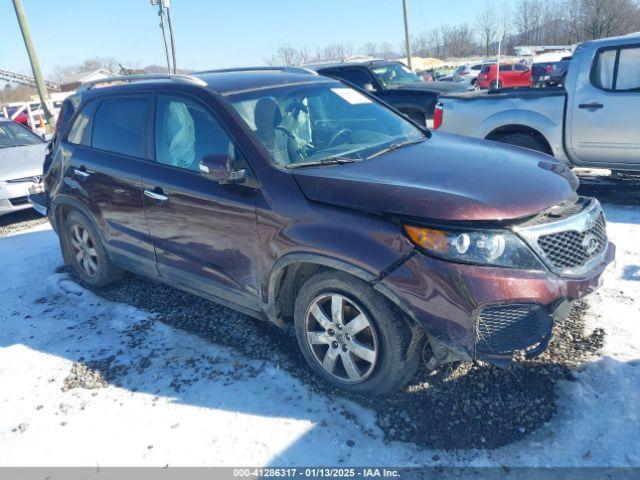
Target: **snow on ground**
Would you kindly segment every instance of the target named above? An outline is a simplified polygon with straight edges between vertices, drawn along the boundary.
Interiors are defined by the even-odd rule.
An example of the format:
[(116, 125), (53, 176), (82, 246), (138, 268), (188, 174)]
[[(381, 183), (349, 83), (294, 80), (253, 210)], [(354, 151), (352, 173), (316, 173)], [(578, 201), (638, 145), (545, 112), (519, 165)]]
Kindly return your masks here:
[[(154, 320), (152, 315), (123, 304), (109, 302), (76, 285), (65, 273), (55, 273), (62, 263), (57, 238), (46, 224), (0, 240), (0, 271), (4, 277), (0, 298), (0, 466), (259, 465), (457, 465), (640, 466), (640, 210), (606, 205), (610, 236), (619, 248), (616, 264), (607, 272), (603, 288), (590, 298), (589, 328), (603, 327), (607, 333), (602, 354), (576, 373), (577, 381), (559, 383), (559, 410), (551, 422), (518, 443), (492, 451), (432, 451), (397, 442), (386, 444), (372, 412), (355, 403), (313, 392), (274, 363), (247, 359), (232, 349), (221, 347)], [(64, 388), (75, 361), (98, 360), (104, 373), (129, 365), (128, 370), (114, 372), (118, 381), (100, 389)]]

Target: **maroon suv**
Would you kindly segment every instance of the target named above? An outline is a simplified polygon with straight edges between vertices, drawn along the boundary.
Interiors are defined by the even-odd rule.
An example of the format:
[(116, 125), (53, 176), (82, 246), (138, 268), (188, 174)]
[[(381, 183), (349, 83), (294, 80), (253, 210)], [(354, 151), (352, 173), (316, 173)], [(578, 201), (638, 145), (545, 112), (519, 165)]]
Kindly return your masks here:
[(120, 278), (125, 270), (150, 277), (281, 326), (293, 321), (299, 345), (310, 366), (328, 382), (351, 391), (385, 393), (401, 386), (413, 376), (427, 344), (433, 353), (429, 367), (446, 361), (478, 359), (505, 365), (521, 349), (531, 358), (546, 348), (554, 320), (566, 314), (571, 303), (598, 288), (603, 270), (614, 258), (614, 246), (607, 240), (604, 216), (597, 200), (576, 196), (577, 180), (568, 168), (551, 157), (515, 147), (424, 130), (366, 93), (329, 78), (287, 68), (211, 72), (188, 76), (131, 77), (91, 86), (66, 100), (44, 169), (46, 194), (31, 197), (48, 215), (60, 239), (64, 257), (84, 283), (98, 287)]

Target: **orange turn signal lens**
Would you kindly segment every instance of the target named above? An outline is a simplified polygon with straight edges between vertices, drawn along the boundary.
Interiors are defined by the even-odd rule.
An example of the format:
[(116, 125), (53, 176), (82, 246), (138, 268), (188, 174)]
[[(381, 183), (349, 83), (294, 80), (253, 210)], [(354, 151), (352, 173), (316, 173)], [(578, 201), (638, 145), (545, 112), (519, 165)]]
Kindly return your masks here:
[(447, 233), (443, 231), (434, 229), (405, 225), (404, 228), (410, 239), (417, 245), (429, 251), (441, 253), (446, 253), (448, 249), (448, 240)]

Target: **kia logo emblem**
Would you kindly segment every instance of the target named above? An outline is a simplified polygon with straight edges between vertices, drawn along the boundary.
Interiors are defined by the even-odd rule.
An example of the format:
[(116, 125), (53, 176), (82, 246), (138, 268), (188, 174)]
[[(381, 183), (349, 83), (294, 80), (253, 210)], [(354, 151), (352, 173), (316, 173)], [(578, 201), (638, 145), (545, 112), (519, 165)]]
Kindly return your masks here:
[(582, 246), (584, 247), (586, 253), (590, 256), (594, 254), (599, 249), (600, 243), (597, 237), (593, 234), (589, 234), (584, 237), (582, 242)]

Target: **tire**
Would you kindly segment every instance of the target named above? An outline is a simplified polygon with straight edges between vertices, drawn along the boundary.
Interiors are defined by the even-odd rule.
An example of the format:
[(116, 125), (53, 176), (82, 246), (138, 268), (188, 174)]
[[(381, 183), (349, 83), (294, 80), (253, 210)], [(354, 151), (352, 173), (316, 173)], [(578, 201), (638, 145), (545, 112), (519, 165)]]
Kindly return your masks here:
[[(422, 330), (413, 335), (406, 320), (393, 305), (362, 280), (340, 272), (329, 271), (316, 274), (303, 285), (296, 299), (294, 315), (294, 325), (299, 346), (307, 362), (316, 374), (332, 385), (353, 392), (384, 395), (402, 387), (415, 375), (420, 359)], [(342, 316), (333, 313), (334, 305), (341, 305)], [(361, 320), (354, 324), (356, 318)]]
[(86, 216), (76, 210), (68, 214), (63, 223), (64, 226), (61, 233), (61, 239), (65, 253), (65, 257), (77, 276), (83, 284), (93, 287), (102, 287), (122, 278), (124, 272), (112, 263), (108, 257), (97, 232), (93, 225)]
[(502, 83), (500, 82), (492, 81), (489, 86), (489, 90), (498, 90), (502, 89)]
[(547, 147), (542, 140), (533, 135), (526, 133), (510, 133), (496, 139), (499, 142), (522, 147), (543, 153), (549, 154)]

